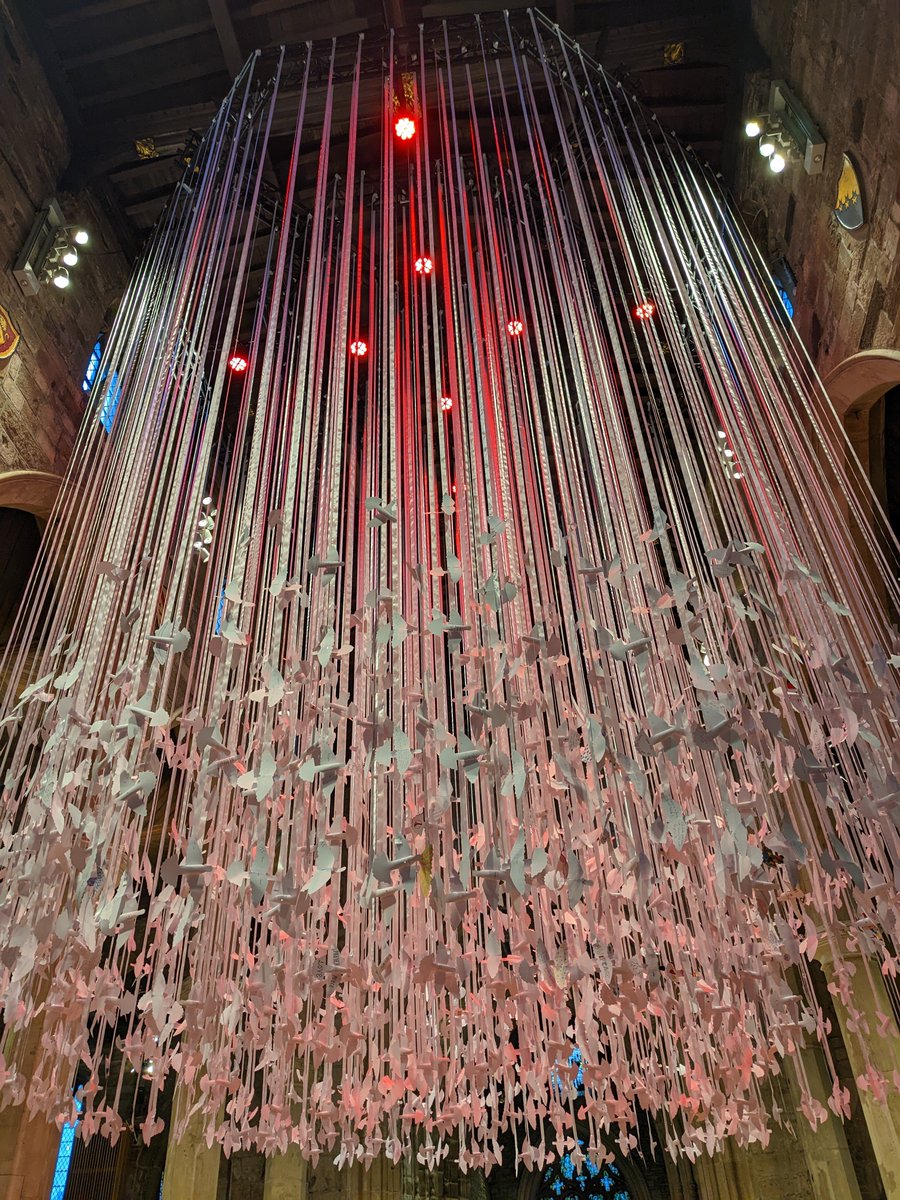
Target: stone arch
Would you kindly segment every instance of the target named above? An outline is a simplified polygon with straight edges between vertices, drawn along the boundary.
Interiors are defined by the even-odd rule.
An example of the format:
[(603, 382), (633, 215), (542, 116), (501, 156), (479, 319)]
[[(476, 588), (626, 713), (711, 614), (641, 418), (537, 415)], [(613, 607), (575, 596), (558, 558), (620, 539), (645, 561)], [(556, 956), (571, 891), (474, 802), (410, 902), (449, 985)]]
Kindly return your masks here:
[(847, 414), (859, 408), (867, 409), (889, 390), (900, 384), (900, 350), (878, 349), (862, 351), (850, 356), (833, 369), (824, 379), (824, 386), (840, 418), (843, 422)]
[[(862, 351), (847, 358), (830, 372), (824, 379), (824, 386), (852, 445), (877, 492), (879, 465), (876, 452), (879, 434), (878, 428), (873, 428), (873, 415), (878, 416), (877, 406), (887, 393), (900, 386), (900, 350), (878, 349)], [(883, 427), (883, 414), (880, 423)]]
[(39, 552), (43, 529), (50, 516), (62, 482), (59, 476), (39, 471), (17, 470), (0, 473), (0, 649), (13, 637), (15, 617)]
[(62, 477), (46, 472), (30, 470), (13, 470), (0, 473), (0, 507), (29, 513), (44, 523), (49, 517), (62, 484)]
[[(876, 497), (888, 515), (896, 533), (900, 536), (900, 473), (893, 467), (900, 430), (900, 349), (874, 349), (854, 354), (835, 367), (824, 379), (825, 388)], [(864, 511), (868, 508), (864, 494), (860, 499)]]

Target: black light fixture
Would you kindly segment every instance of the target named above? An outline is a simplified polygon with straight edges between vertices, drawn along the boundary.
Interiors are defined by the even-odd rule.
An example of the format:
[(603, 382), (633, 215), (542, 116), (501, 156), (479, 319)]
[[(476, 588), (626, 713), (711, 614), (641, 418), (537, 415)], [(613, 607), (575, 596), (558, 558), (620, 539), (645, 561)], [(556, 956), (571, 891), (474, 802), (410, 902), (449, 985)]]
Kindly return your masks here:
[(37, 214), (26, 242), (13, 268), (13, 273), (25, 294), (37, 294), (43, 284), (51, 283), (58, 288), (65, 289), (70, 285), (70, 268), (74, 268), (79, 260), (78, 247), (88, 244), (89, 234), (83, 228), (67, 224), (57, 200), (51, 199)]

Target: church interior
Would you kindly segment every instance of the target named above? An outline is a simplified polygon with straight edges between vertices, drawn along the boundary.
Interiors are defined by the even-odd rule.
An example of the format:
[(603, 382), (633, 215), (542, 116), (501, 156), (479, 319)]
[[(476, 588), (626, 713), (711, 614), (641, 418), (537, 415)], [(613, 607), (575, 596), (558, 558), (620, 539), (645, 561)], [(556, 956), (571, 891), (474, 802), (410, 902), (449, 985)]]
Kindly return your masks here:
[(0, 0), (0, 1034), (0, 1200), (900, 1200), (900, 8), (897, 0), (600, 0), (306, 0)]

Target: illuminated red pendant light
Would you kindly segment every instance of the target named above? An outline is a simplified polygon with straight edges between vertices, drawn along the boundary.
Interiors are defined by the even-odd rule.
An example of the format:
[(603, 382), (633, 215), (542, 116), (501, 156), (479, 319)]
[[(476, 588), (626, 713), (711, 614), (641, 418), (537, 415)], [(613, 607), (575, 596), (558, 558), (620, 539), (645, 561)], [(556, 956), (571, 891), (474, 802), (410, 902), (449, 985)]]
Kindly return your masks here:
[(654, 316), (656, 309), (655, 303), (650, 298), (637, 303), (632, 310), (632, 314), (636, 320), (640, 321), (649, 320)]
[(395, 121), (394, 129), (397, 139), (403, 142), (408, 142), (415, 136), (416, 130), (416, 123), (413, 117), (409, 114), (404, 113), (399, 115)]

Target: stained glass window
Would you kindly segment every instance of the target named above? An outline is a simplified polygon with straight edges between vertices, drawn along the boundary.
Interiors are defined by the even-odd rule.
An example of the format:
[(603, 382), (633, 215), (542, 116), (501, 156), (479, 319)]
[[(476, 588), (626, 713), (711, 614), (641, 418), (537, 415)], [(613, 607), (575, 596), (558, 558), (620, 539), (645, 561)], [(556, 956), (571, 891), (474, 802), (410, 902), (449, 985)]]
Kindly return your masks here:
[[(60, 1143), (49, 1195), (49, 1200), (63, 1200), (65, 1193), (75, 1142), (77, 1123), (65, 1124), (61, 1132)], [(80, 1111), (81, 1105), (76, 1103)]]
[(579, 1170), (570, 1155), (566, 1153), (560, 1161), (553, 1164), (545, 1170), (538, 1200), (568, 1200), (573, 1197), (589, 1198), (594, 1197), (604, 1200), (633, 1200), (619, 1169), (614, 1163), (599, 1165), (586, 1158)]
[(225, 591), (228, 582), (223, 584), (218, 603), (214, 627), (214, 633), (217, 635), (221, 633), (222, 624), (224, 615), (225, 604), (226, 600)]
[(103, 338), (98, 338), (93, 348), (87, 365), (82, 383), (82, 390), (86, 393), (90, 392), (92, 388), (99, 369), (102, 358), (103, 342)]
[(772, 264), (772, 277), (774, 285), (779, 296), (786, 314), (790, 320), (794, 317), (797, 281), (793, 271), (786, 258), (781, 256)]
[(794, 305), (788, 290), (776, 280), (776, 286), (783, 305), (789, 318), (793, 319), (794, 313)]
[(110, 432), (121, 395), (121, 385), (115, 370), (109, 378), (109, 383), (101, 399), (98, 416), (106, 432)]
[(101, 374), (100, 369), (102, 360), (105, 338), (102, 334), (96, 341), (91, 353), (82, 382), (82, 391), (89, 394), (101, 392), (98, 409), (98, 417), (106, 432), (110, 433), (115, 414), (121, 395), (121, 384), (115, 371), (110, 375), (108, 371)]

